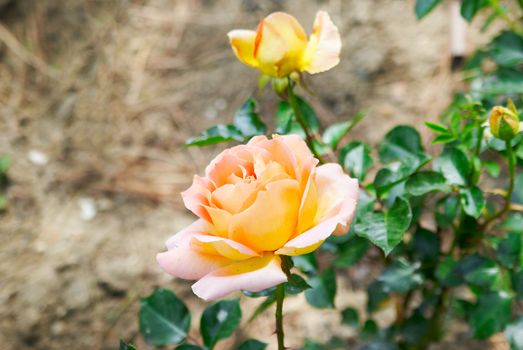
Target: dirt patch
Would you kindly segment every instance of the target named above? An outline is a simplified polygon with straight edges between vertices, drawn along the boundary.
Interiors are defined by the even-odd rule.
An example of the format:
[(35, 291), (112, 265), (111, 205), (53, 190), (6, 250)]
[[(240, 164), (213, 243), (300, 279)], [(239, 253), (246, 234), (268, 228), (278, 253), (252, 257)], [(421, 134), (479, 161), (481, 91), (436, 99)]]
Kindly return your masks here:
[[(311, 97), (324, 122), (347, 119), (363, 108), (369, 116), (350, 136), (374, 143), (394, 124), (403, 123), (421, 127), (424, 120), (433, 119), (449, 103), (456, 79), (450, 72), (448, 8), (444, 6), (422, 22), (415, 21), (412, 1), (379, 0), (321, 1), (225, 1), (193, 0), (107, 1), (28, 1), (16, 1), (0, 11), (0, 153), (11, 155), (9, 208), (0, 218), (0, 341), (4, 349), (114, 349), (120, 337), (135, 341), (141, 349), (148, 349), (137, 333), (138, 296), (147, 294), (156, 286), (171, 287), (190, 304), (195, 324), (204, 305), (189, 292), (187, 283), (169, 278), (155, 263), (155, 254), (163, 249), (163, 240), (195, 219), (182, 207), (179, 193), (221, 148), (181, 149), (186, 138), (217, 122), (230, 120), (234, 111), (251, 92), (258, 96), (267, 122), (274, 111), (274, 96), (255, 92), (257, 73), (235, 60), (226, 40), (226, 32), (234, 28), (254, 28), (260, 17), (280, 9), (293, 13), (309, 30), (317, 8), (328, 9), (343, 35), (343, 55), (340, 65), (333, 71), (308, 79), (316, 95)], [(286, 302), (288, 345), (298, 347), (305, 336), (323, 341), (332, 335), (353, 336), (350, 330), (339, 328), (339, 315), (332, 311), (309, 310), (301, 297)], [(364, 296), (354, 283), (365, 264), (340, 277), (338, 304), (363, 308)], [(274, 329), (270, 312), (238, 332), (238, 336), (254, 335), (268, 341)], [(235, 339), (223, 343), (220, 348), (229, 349)], [(473, 35), (471, 44), (485, 39)], [(244, 305), (253, 305), (253, 301), (243, 300)], [(454, 336), (445, 347), (456, 343)], [(462, 342), (454, 348), (464, 349)]]

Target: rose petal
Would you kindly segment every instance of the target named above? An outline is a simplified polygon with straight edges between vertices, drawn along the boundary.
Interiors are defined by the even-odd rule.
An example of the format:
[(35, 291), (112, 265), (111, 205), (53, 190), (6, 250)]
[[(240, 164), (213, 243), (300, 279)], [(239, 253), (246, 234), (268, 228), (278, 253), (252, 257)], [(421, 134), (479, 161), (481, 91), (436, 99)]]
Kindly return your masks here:
[(202, 278), (192, 286), (192, 290), (196, 295), (205, 300), (214, 300), (225, 296), (235, 291), (245, 290), (253, 292), (257, 292), (275, 286), (288, 280), (281, 268), (281, 261), (279, 257), (272, 255), (268, 256), (253, 258), (237, 263), (232, 264), (212, 272)]
[(258, 64), (254, 56), (255, 39), (257, 35), (255, 31), (249, 30), (233, 30), (228, 33), (229, 40), (235, 54), (238, 59), (245, 64), (250, 66), (257, 67)]
[(338, 164), (330, 163), (316, 168), (316, 183), (318, 198), (318, 208), (315, 220), (318, 224), (312, 228), (300, 234), (286, 243), (283, 247), (276, 251), (276, 254), (285, 255), (300, 255), (308, 253), (316, 249), (327, 238), (332, 234), (342, 234), (347, 233), (356, 209), (358, 194), (358, 181), (347, 176)]
[(331, 69), (339, 63), (339, 57), (341, 49), (341, 39), (337, 28), (332, 21), (329, 16), (325, 11), (319, 11), (316, 16), (313, 27), (313, 32), (310, 37), (302, 61), (302, 69), (312, 74), (319, 73)]
[(216, 230), (209, 222), (199, 219), (180, 231), (169, 238), (165, 243), (167, 248), (170, 249), (176, 247), (189, 247), (190, 243), (190, 237), (196, 233), (214, 235)]
[(316, 226), (306, 231), (289, 241), (281, 248), (275, 251), (275, 254), (293, 256), (307, 254), (317, 249), (323, 242), (327, 238), (332, 234), (336, 227), (341, 222), (341, 218), (336, 216), (322, 222)]
[(157, 260), (162, 269), (166, 272), (176, 277), (184, 279), (193, 280), (199, 279), (211, 272), (230, 263), (232, 261), (219, 255), (213, 255), (203, 254), (186, 247), (175, 247), (165, 252), (157, 254)]
[(229, 259), (236, 260), (243, 260), (257, 256), (259, 256), (259, 254), (251, 249), (237, 242), (221, 237), (206, 235), (194, 234), (191, 238), (193, 247), (203, 253), (212, 254), (219, 254)]
[(242, 212), (233, 216), (231, 220), (229, 234), (229, 238), (245, 245), (256, 251), (273, 251), (281, 247), (291, 236), (294, 232), (297, 222), (298, 214), (300, 203), (300, 195), (299, 186), (296, 180), (286, 179), (269, 183), (266, 187), (266, 190), (259, 191), (256, 201), (248, 208)]
[(192, 185), (185, 191), (181, 193), (185, 206), (197, 216), (210, 222), (210, 218), (204, 207), (205, 205), (209, 205), (209, 201), (211, 196), (211, 192), (215, 188), (211, 181), (205, 178), (195, 175), (193, 179)]
[(261, 21), (258, 27), (255, 42), (255, 46), (254, 55), (258, 63), (258, 68), (268, 75), (276, 77), (283, 77), (298, 69), (299, 58), (301, 57), (307, 45), (307, 40), (305, 32), (297, 20), (291, 15), (281, 12), (275, 12)]

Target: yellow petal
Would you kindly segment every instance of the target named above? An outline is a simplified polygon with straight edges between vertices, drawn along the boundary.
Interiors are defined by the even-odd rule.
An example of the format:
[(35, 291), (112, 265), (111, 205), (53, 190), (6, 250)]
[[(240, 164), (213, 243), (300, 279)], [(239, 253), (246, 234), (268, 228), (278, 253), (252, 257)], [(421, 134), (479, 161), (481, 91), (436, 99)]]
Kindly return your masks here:
[(293, 234), (296, 226), (300, 204), (300, 192), (299, 185), (296, 180), (286, 179), (273, 182), (267, 185), (266, 189), (259, 192), (255, 202), (246, 210), (232, 217), (229, 234), (229, 238), (245, 245), (256, 251), (273, 251), (283, 246)]
[(211, 219), (211, 222), (216, 230), (216, 233), (220, 236), (227, 237), (230, 223), (232, 216), (230, 213), (225, 210), (208, 206), (205, 207)]
[(198, 252), (210, 255), (220, 255), (229, 259), (238, 261), (248, 259), (259, 255), (258, 253), (239, 243), (225, 238), (209, 235), (193, 234), (191, 241), (191, 247), (198, 251)]
[(255, 40), (256, 36), (256, 32), (251, 30), (233, 30), (228, 33), (229, 40), (233, 50), (236, 56), (239, 60), (245, 64), (250, 66), (257, 67), (258, 64), (254, 56)]
[(254, 201), (259, 184), (255, 181), (251, 182), (239, 182), (236, 184), (227, 184), (215, 190), (212, 194), (212, 202), (218, 207), (227, 211), (232, 214), (235, 214)]
[(307, 45), (307, 40), (305, 32), (297, 20), (292, 16), (282, 12), (275, 12), (261, 21), (257, 31), (254, 54), (260, 69), (266, 74), (275, 77), (282, 77), (298, 70), (301, 57), (303, 54)]
[(339, 63), (339, 56), (341, 49), (341, 39), (337, 28), (332, 21), (327, 13), (323, 11), (319, 11), (316, 16), (313, 28), (313, 32), (310, 37), (304, 54), (302, 58), (301, 66), (300, 70), (304, 70), (312, 74), (318, 73), (329, 70)]

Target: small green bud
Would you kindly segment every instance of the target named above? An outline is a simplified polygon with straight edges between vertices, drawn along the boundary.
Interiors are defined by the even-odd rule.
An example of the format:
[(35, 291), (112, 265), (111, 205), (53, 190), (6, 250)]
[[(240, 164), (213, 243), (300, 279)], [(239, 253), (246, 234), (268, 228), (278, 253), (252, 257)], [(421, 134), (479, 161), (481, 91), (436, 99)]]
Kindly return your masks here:
[(271, 83), (272, 81), (272, 87), (275, 92), (280, 95), (284, 94), (287, 89), (288, 85), (288, 79), (286, 78), (272, 78)]
[(491, 131), (494, 137), (501, 139), (505, 141), (511, 140), (519, 131), (519, 119), (517, 114), (511, 109), (499, 106), (495, 106), (490, 113), (489, 119), (489, 123)]

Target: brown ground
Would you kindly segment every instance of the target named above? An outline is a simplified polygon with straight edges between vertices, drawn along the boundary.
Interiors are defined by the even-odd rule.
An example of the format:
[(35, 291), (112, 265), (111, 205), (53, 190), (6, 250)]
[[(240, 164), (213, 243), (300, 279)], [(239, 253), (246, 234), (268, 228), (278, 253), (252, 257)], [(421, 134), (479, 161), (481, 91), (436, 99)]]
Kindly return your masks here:
[[(338, 68), (309, 80), (317, 96), (312, 100), (325, 122), (345, 119), (362, 109), (368, 110), (368, 117), (351, 135), (375, 143), (393, 124), (404, 123), (419, 126), (428, 118), (433, 119), (448, 104), (455, 79), (449, 71), (449, 26), (448, 7), (441, 8), (421, 23), (413, 15), (413, 1), (381, 0), (282, 1), (142, 0), (127, 1), (61, 0), (16, 0), (14, 5), (0, 10), (0, 154), (9, 154), (14, 161), (8, 173), (11, 180), (8, 211), (0, 216), (0, 339), (1, 349), (115, 349), (120, 337), (132, 340), (142, 349), (147, 349), (137, 331), (138, 296), (147, 294), (156, 286), (171, 287), (185, 299), (197, 317), (205, 305), (191, 294), (186, 283), (171, 280), (155, 263), (155, 254), (163, 249), (163, 240), (194, 219), (182, 206), (178, 192), (187, 186), (194, 172), (199, 172), (218, 149), (181, 149), (184, 139), (219, 121), (225, 121), (254, 89), (258, 73), (236, 62), (226, 40), (225, 32), (236, 27), (254, 28), (259, 18), (280, 8), (297, 16), (309, 31), (316, 9), (328, 9), (343, 35), (343, 58)], [(300, 297), (286, 302), (286, 323), (289, 345), (297, 348), (305, 337), (324, 340), (333, 334), (353, 336), (351, 329), (340, 329), (338, 313), (309, 309)], [(351, 279), (341, 278), (337, 305), (364, 307), (364, 293), (353, 288), (369, 269), (364, 265), (347, 272)], [(240, 338), (250, 334), (269, 342), (273, 325), (270, 312), (237, 333)], [(259, 98), (267, 121), (274, 109), (274, 97), (269, 92)], [(444, 348), (464, 349), (464, 344), (452, 335)], [(483, 36), (471, 35), (471, 43), (485, 41)], [(378, 319), (384, 322), (392, 316), (388, 309)], [(231, 349), (231, 341), (222, 343), (222, 349)], [(244, 299), (245, 311), (254, 303)]]

